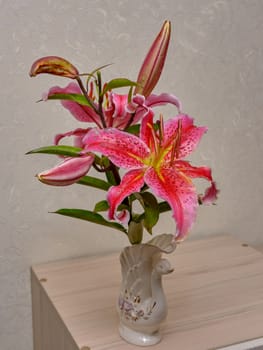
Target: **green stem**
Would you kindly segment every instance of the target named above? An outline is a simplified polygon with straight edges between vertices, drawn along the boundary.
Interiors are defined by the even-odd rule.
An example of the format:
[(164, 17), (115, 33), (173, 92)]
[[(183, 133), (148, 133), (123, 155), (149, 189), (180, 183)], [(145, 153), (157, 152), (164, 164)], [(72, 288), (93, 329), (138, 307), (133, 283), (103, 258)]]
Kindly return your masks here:
[(110, 160), (110, 170), (111, 170), (115, 180), (117, 186), (118, 185), (119, 185), (121, 181), (121, 180), (118, 169), (117, 168)]
[(132, 123), (134, 119), (135, 115), (135, 113), (132, 113), (130, 118), (127, 124), (124, 129), (126, 130)]
[[(102, 106), (101, 104), (101, 107), (97, 108), (93, 101), (90, 99), (84, 86), (82, 82), (82, 81), (78, 75), (76, 78), (76, 79), (83, 94), (86, 99), (91, 106), (94, 110), (99, 116), (103, 127), (106, 128), (106, 124), (103, 113)], [(93, 120), (101, 129), (101, 126), (93, 119)], [(98, 105), (100, 106), (100, 104)]]
[(98, 91), (98, 113), (101, 117), (101, 121), (104, 128), (106, 128), (107, 127), (104, 116), (103, 111), (103, 99), (104, 97), (102, 93), (102, 86), (101, 75), (99, 71), (97, 73)]

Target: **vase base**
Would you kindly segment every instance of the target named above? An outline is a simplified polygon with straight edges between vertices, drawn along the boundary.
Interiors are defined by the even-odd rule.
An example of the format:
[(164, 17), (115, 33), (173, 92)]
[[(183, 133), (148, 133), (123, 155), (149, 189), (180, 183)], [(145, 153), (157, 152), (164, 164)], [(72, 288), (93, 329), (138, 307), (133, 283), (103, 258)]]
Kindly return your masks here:
[(148, 334), (136, 331), (131, 329), (127, 327), (122, 324), (120, 324), (119, 329), (120, 336), (126, 341), (129, 343), (140, 346), (149, 346), (154, 345), (160, 342), (161, 340), (161, 335), (158, 331), (152, 334)]

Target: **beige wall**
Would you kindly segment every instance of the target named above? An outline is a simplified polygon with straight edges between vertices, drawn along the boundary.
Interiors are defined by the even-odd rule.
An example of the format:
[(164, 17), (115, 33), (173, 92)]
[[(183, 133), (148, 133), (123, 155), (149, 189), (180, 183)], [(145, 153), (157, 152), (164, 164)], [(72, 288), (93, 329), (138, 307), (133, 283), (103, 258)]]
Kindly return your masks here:
[[(23, 156), (27, 150), (51, 143), (53, 134), (69, 130), (77, 125), (72, 117), (55, 102), (36, 104), (42, 93), (54, 84), (66, 85), (66, 81), (45, 76), (30, 80), (28, 73), (32, 61), (40, 56), (52, 54), (67, 57), (85, 72), (104, 64), (114, 62), (105, 72), (105, 78), (125, 75), (134, 80), (149, 45), (164, 19), (171, 19), (173, 27), (173, 34), (166, 66), (161, 80), (156, 91), (166, 91), (175, 93), (183, 101), (184, 111), (195, 117), (198, 124), (209, 126), (209, 131), (193, 159), (199, 164), (203, 163), (213, 167), (214, 175), (221, 190), (220, 199), (217, 206), (200, 209), (197, 223), (192, 233), (192, 237), (228, 232), (250, 243), (263, 243), (262, 224), (263, 171), (262, 159), (263, 143), (262, 139), (263, 81), (262, 23), (263, 0), (132, 0), (96, 0), (58, 0), (54, 1), (26, 0), (1, 0), (0, 23), (1, 48), (0, 55), (1, 89), (1, 199), (0, 220), (1, 224), (0, 243), (0, 348), (7, 350), (31, 350), (31, 327), (29, 266), (35, 263), (85, 254), (89, 255), (119, 249), (127, 240), (118, 233), (86, 223), (53, 215), (47, 213), (61, 207), (90, 208), (98, 197), (97, 193), (77, 185), (64, 189), (47, 187), (37, 182), (33, 176), (36, 172), (49, 167), (55, 163), (55, 158), (50, 156)], [(161, 232), (170, 232), (175, 227), (167, 215), (157, 228)]]

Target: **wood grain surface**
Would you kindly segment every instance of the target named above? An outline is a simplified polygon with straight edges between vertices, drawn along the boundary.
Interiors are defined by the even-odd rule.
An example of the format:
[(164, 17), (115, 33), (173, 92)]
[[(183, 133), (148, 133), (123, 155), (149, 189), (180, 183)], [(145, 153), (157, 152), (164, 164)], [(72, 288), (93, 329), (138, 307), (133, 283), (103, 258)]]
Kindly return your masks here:
[[(263, 336), (263, 257), (262, 253), (227, 235), (219, 235), (204, 239), (188, 241), (178, 246), (175, 252), (168, 257), (175, 269), (174, 273), (164, 277), (164, 286), (169, 307), (169, 314), (162, 328), (163, 336), (162, 342), (152, 347), (152, 349), (199, 350), (213, 349)], [(112, 255), (89, 258), (85, 257), (49, 263), (32, 267), (32, 292), (34, 343), (34, 350), (129, 350), (138, 348), (123, 341), (118, 334), (118, 319), (115, 307), (120, 281), (120, 269), (118, 253)]]

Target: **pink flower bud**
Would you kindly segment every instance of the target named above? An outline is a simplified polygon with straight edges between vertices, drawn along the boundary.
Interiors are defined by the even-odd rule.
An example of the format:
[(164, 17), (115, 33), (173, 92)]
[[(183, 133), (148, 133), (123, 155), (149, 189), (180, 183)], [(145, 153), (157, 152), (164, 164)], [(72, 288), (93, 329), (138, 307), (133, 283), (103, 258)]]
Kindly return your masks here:
[(68, 158), (58, 165), (53, 168), (38, 174), (37, 176), (40, 181), (46, 184), (56, 186), (65, 186), (70, 185), (76, 182), (82, 178), (89, 170), (92, 164), (94, 159), (94, 155), (85, 156), (73, 158)]
[(46, 56), (48, 57), (43, 57), (35, 61), (32, 66), (29, 73), (31, 77), (44, 73), (49, 74), (61, 76), (69, 78), (74, 79), (79, 75), (79, 73), (76, 67), (75, 67), (68, 61), (63, 58), (55, 56)]
[(135, 93), (144, 95), (145, 97), (149, 96), (152, 91), (156, 85), (160, 77), (165, 61), (168, 49), (170, 39), (171, 31), (171, 25), (170, 21), (165, 21), (158, 35), (154, 41), (150, 49), (145, 58), (139, 73), (137, 80), (138, 85), (135, 89)]

